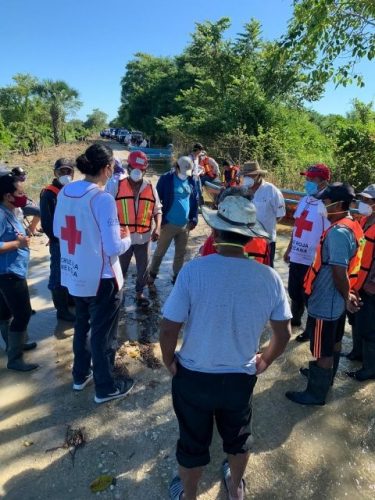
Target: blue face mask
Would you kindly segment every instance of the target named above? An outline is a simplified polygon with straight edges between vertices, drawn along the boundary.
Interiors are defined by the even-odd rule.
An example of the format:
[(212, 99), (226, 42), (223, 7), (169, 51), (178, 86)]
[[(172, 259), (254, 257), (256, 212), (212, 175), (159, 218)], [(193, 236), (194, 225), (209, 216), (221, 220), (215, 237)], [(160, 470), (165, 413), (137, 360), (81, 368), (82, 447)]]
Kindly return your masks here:
[(304, 186), (305, 190), (308, 195), (312, 196), (318, 193), (318, 186), (315, 182), (309, 181), (305, 181)]

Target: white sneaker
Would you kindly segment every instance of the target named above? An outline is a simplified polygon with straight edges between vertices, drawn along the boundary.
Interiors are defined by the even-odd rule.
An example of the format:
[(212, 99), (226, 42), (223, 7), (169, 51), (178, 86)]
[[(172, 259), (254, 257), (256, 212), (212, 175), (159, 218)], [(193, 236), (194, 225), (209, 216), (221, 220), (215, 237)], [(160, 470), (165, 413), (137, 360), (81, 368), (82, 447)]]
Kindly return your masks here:
[(81, 383), (80, 384), (76, 383), (73, 384), (73, 390), (78, 391), (82, 391), (93, 379), (93, 372), (91, 371), (86, 377), (84, 381)]
[(95, 403), (99, 404), (124, 397), (131, 392), (131, 391), (134, 386), (134, 380), (130, 378), (125, 380), (118, 382), (117, 388), (115, 392), (107, 394), (107, 395), (100, 397), (96, 395), (94, 399)]

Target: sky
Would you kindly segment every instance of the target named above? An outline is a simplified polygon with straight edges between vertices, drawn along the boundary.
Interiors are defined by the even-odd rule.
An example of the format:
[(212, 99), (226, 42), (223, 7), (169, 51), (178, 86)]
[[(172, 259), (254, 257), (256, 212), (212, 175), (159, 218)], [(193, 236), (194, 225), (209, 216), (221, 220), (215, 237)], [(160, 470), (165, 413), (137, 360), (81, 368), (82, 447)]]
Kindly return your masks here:
[[(29, 73), (41, 79), (64, 80), (72, 87), (78, 90), (83, 105), (75, 117), (83, 119), (96, 107), (107, 113), (110, 119), (115, 118), (120, 104), (120, 82), (125, 72), (125, 66), (136, 52), (146, 52), (156, 56), (171, 56), (179, 54), (189, 42), (196, 23), (207, 20), (214, 21), (226, 16), (231, 18), (232, 24), (227, 36), (235, 36), (252, 17), (261, 21), (264, 39), (272, 40), (285, 33), (288, 20), (292, 16), (291, 0), (147, 0), (133, 2), (122, 0), (0, 0), (0, 86), (11, 85), (14, 73)], [(335, 89), (333, 85), (328, 85), (323, 99), (308, 106), (322, 113), (344, 113), (349, 110), (352, 99), (358, 98), (365, 102), (375, 101), (374, 66), (369, 62), (362, 62), (360, 69), (365, 78), (366, 86), (363, 90), (355, 86)]]

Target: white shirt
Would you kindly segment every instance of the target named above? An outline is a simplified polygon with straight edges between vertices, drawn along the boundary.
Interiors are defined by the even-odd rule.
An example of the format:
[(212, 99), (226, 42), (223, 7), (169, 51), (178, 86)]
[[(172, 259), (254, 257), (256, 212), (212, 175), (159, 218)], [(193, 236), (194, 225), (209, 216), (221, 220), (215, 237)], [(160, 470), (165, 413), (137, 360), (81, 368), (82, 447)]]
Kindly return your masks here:
[(260, 337), (268, 320), (283, 321), (292, 317), (282, 280), (274, 270), (253, 260), (229, 257), (214, 254), (202, 258), (193, 260), (186, 264), (179, 273), (175, 284), (163, 308), (163, 316), (171, 321), (185, 323), (182, 346), (177, 355), (179, 361), (185, 368), (196, 371), (211, 373), (241, 373), (256, 374), (255, 357), (258, 350)]
[(314, 259), (318, 243), (322, 234), (330, 225), (328, 219), (319, 214), (319, 206), (324, 203), (313, 196), (305, 196), (299, 201), (294, 215), (295, 223), (292, 234), (292, 242), (289, 257), (291, 262), (310, 266)]
[(272, 243), (276, 241), (276, 229), (277, 219), (283, 217), (286, 213), (284, 197), (279, 189), (271, 183), (262, 180), (261, 184), (255, 192), (253, 200), (256, 208), (257, 219), (261, 222), (267, 232), (270, 234)]
[[(109, 180), (105, 186), (105, 190), (115, 198), (116, 198), (118, 191), (119, 181), (128, 176), (121, 177), (113, 175)], [(132, 245), (141, 245), (151, 240), (152, 229), (146, 233), (138, 234), (140, 233), (131, 233), (131, 239)], [(154, 186), (151, 185), (155, 201), (153, 216), (155, 216), (162, 213), (162, 205), (160, 201), (159, 196)], [(136, 199), (137, 208), (138, 207), (139, 197), (140, 193), (151, 183), (144, 179), (141, 186)]]

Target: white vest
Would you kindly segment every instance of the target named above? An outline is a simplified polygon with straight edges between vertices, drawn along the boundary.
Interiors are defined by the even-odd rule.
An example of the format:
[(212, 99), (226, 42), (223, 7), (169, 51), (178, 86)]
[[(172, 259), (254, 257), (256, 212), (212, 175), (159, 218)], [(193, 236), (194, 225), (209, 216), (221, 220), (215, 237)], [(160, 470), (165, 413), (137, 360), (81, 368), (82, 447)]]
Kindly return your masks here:
[[(58, 196), (54, 219), (54, 234), (59, 238), (61, 258), (61, 284), (67, 288), (72, 296), (84, 297), (96, 296), (100, 283), (105, 258), (108, 258), (103, 251), (99, 226), (92, 210), (92, 202), (95, 197), (104, 194), (97, 186), (94, 186), (81, 196), (69, 196), (65, 194), (65, 187), (61, 190)], [(111, 266), (119, 288), (123, 287), (123, 277), (118, 257), (111, 257)]]
[(330, 221), (318, 213), (318, 208), (321, 201), (312, 196), (305, 196), (300, 201), (294, 214), (295, 222), (292, 235), (292, 243), (289, 257), (291, 262), (298, 263), (310, 266), (314, 260), (316, 249), (323, 231), (330, 227)]

